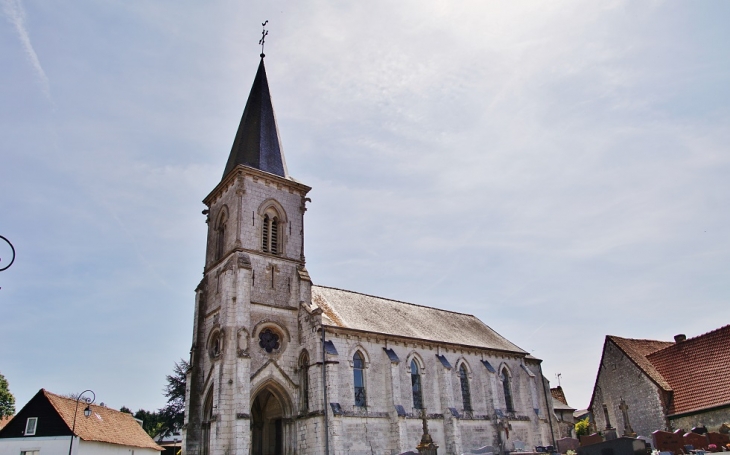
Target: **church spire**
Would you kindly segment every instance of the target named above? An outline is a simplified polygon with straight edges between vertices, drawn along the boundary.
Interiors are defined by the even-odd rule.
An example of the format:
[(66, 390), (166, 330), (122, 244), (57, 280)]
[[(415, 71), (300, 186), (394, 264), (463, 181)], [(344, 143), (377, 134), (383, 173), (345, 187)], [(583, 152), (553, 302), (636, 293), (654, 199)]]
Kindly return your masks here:
[(223, 178), (239, 164), (244, 165), (287, 178), (288, 174), (279, 136), (278, 129), (271, 100), (264, 62), (264, 56), (262, 52), (260, 62), (226, 166), (223, 174)]

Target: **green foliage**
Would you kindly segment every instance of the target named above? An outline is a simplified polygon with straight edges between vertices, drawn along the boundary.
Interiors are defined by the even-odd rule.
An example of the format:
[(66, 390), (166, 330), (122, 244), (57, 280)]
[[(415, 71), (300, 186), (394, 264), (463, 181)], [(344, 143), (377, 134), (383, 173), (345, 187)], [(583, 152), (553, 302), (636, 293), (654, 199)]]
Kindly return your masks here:
[(164, 407), (156, 412), (152, 412), (141, 409), (134, 413), (124, 405), (120, 409), (121, 412), (127, 412), (143, 422), (143, 429), (153, 438), (159, 435), (170, 435), (179, 431), (182, 427), (184, 420), (184, 403), (186, 383), (186, 376), (189, 369), (189, 363), (182, 360), (175, 364), (172, 374), (167, 376), (167, 384), (164, 390), (164, 394), (168, 399), (168, 404)]
[(586, 436), (590, 434), (590, 426), (589, 417), (587, 417), (575, 423), (575, 429), (576, 435), (577, 437), (582, 436)]
[(0, 417), (10, 416), (14, 415), (15, 411), (15, 398), (9, 390), (9, 383), (1, 373), (0, 376)]
[(181, 358), (180, 362), (175, 363), (172, 375), (167, 376), (167, 384), (164, 394), (168, 399), (168, 404), (159, 411), (164, 423), (163, 427), (166, 432), (173, 433), (181, 429), (184, 422), (184, 404), (186, 384), (186, 375), (191, 365)]

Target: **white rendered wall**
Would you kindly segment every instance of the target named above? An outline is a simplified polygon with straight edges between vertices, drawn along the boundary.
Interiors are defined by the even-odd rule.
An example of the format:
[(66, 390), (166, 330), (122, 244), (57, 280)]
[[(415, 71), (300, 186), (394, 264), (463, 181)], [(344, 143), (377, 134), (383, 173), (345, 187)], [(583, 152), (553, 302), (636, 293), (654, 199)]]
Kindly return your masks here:
[[(70, 436), (49, 436), (45, 437), (34, 437), (6, 438), (0, 439), (0, 455), (18, 455), (23, 451), (40, 450), (41, 455), (67, 455), (69, 450)], [(74, 439), (74, 449), (73, 454), (76, 455), (78, 439)]]

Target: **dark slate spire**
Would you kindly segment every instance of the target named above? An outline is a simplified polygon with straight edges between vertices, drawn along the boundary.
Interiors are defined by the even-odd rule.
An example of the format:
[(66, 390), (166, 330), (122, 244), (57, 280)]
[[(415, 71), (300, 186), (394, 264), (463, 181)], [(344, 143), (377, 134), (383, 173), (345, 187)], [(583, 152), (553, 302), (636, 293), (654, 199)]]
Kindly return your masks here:
[(262, 54), (261, 59), (228, 160), (223, 174), (223, 178), (239, 164), (248, 166), (287, 178), (287, 173), (285, 161), (280, 142), (277, 125), (271, 100)]

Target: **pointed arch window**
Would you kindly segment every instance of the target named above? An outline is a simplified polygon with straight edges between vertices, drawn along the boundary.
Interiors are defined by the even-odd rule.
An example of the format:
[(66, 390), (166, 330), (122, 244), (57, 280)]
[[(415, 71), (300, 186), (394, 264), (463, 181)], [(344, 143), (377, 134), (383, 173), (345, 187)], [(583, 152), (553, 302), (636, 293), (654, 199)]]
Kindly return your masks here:
[(362, 407), (366, 407), (366, 391), (364, 377), (364, 371), (365, 363), (362, 355), (358, 350), (353, 356), (354, 391), (355, 401), (355, 406)]
[(309, 409), (309, 356), (307, 351), (303, 351), (300, 357), (299, 367), (300, 375), (300, 386), (301, 394), (300, 409), (306, 413)]
[(503, 388), (504, 399), (507, 412), (515, 412), (512, 394), (511, 390), (510, 377), (509, 373), (505, 367), (501, 372), (501, 380)]
[(472, 411), (471, 399), (468, 372), (466, 368), (464, 363), (462, 363), (459, 369), (460, 382), (462, 398), (463, 406), (464, 411)]
[(280, 244), (279, 220), (277, 216), (271, 216), (267, 214), (263, 218), (262, 237), (262, 251), (274, 254), (279, 254), (281, 249)]
[(415, 360), (412, 360), (410, 365), (413, 400), (413, 407), (417, 409), (423, 409), (423, 405), (422, 386), (420, 370), (418, 365)]
[(211, 423), (213, 420), (213, 389), (211, 388), (207, 395), (203, 408), (203, 417), (201, 426), (202, 432), (201, 438), (202, 440), (201, 455), (210, 455)]
[(215, 260), (219, 259), (223, 256), (225, 247), (225, 236), (227, 220), (227, 214), (226, 210), (223, 210), (220, 215), (215, 231), (215, 237), (216, 235), (215, 244)]

